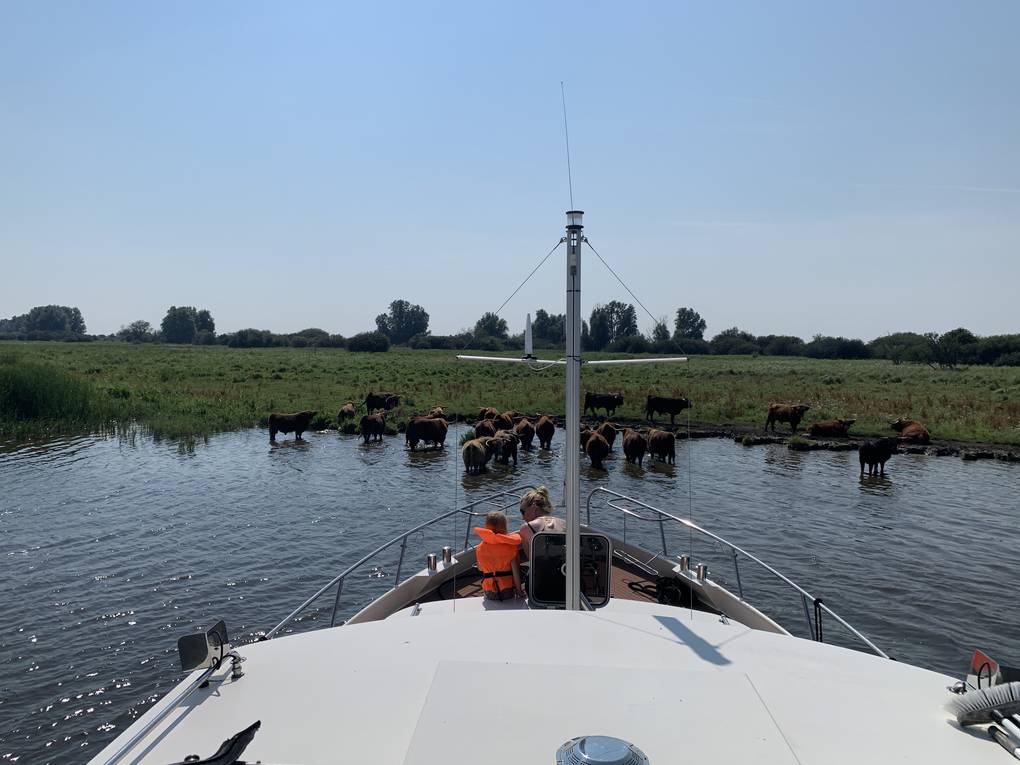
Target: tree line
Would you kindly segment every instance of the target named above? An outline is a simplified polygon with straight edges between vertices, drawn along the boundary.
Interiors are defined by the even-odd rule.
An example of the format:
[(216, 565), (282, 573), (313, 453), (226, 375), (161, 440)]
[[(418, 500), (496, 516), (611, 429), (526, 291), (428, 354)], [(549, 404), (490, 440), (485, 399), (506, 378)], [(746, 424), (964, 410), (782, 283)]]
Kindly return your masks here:
[[(659, 318), (647, 333), (640, 332), (634, 305), (614, 300), (594, 307), (588, 319), (581, 324), (583, 350), (636, 353), (796, 356), (824, 359), (887, 359), (897, 363), (921, 363), (943, 368), (964, 364), (986, 364), (1020, 366), (1020, 334), (979, 336), (962, 327), (945, 333), (897, 332), (870, 340), (816, 335), (810, 340), (788, 335), (755, 335), (736, 327), (723, 330), (707, 341), (704, 336), (708, 324), (694, 308), (679, 307), (671, 319)], [(0, 340), (55, 340), (70, 341), (115, 340), (136, 343), (218, 344), (238, 348), (277, 347), (344, 348), (358, 352), (385, 352), (393, 345), (419, 349), (509, 351), (524, 349), (524, 333), (511, 334), (506, 320), (491, 312), (483, 314), (471, 328), (452, 335), (435, 335), (429, 329), (429, 313), (421, 306), (402, 299), (391, 301), (388, 310), (375, 318), (376, 329), (347, 337), (315, 327), (284, 334), (253, 328), (218, 334), (211, 311), (190, 306), (170, 306), (157, 329), (142, 319), (129, 323), (112, 336), (88, 335), (81, 311), (76, 307), (52, 305), (33, 307), (28, 313), (0, 320)], [(565, 315), (537, 309), (531, 324), (536, 349), (562, 350), (565, 339)]]

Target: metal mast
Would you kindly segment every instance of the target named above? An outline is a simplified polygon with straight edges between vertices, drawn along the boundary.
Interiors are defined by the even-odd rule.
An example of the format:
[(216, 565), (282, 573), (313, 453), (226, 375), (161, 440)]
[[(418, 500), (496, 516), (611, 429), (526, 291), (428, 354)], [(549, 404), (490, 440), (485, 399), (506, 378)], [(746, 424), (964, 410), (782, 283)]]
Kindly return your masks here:
[(582, 211), (567, 211), (567, 254), (565, 330), (566, 338), (566, 407), (565, 483), (564, 490), (566, 509), (566, 592), (565, 609), (570, 610), (581, 610), (580, 580), (580, 541), (579, 418), (582, 319), (580, 306), (581, 284)]

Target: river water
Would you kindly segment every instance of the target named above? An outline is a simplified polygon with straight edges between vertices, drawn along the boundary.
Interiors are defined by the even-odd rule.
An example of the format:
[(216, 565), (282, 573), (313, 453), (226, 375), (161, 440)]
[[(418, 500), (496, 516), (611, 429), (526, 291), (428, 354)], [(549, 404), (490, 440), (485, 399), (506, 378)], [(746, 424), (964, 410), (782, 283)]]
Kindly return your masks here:
[[(232, 635), (245, 641), (272, 627), (306, 596), (366, 551), (412, 525), (487, 494), (524, 484), (548, 484), (556, 500), (562, 499), (562, 430), (550, 452), (523, 453), (518, 467), (495, 466), (482, 476), (464, 476), (456, 450), (409, 453), (400, 437), (365, 446), (356, 437), (324, 433), (270, 447), (265, 430), (226, 433), (188, 446), (141, 437), (78, 437), (42, 443), (0, 446), (0, 763), (83, 763), (180, 679), (176, 638), (225, 618)], [(990, 461), (966, 463), (954, 458), (898, 455), (888, 464), (888, 479), (859, 479), (855, 452), (792, 452), (780, 445), (746, 448), (726, 440), (679, 441), (676, 466), (630, 467), (616, 450), (605, 473), (582, 468), (583, 495), (601, 484), (693, 520), (753, 552), (818, 596), (897, 659), (959, 676), (976, 646), (1004, 660), (1020, 661), (1020, 603), (1015, 595), (1020, 544), (1017, 467)], [(746, 596), (798, 634), (806, 634), (801, 600), (745, 561), (740, 571)], [(393, 581), (395, 554), (368, 568), (345, 591), (345, 614)], [(405, 570), (422, 567), (424, 552), (463, 542), (466, 524), (449, 520), (413, 540)], [(694, 542), (694, 561), (708, 560), (714, 577), (733, 587), (733, 565), (714, 545)], [(627, 534), (659, 549), (658, 529), (630, 521)], [(591, 518), (621, 534), (621, 516), (603, 508)], [(667, 539), (670, 554), (691, 552), (689, 535), (680, 532)], [(826, 640), (847, 641), (833, 623), (826, 623)], [(321, 626), (328, 612), (313, 612), (303, 626)]]

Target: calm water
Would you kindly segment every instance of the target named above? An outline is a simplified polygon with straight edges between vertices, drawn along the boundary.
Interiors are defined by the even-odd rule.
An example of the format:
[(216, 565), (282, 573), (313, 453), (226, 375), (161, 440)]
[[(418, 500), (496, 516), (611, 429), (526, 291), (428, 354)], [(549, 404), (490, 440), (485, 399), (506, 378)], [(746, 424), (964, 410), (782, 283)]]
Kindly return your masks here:
[[(524, 454), (517, 469), (498, 466), (481, 476), (463, 477), (455, 451), (410, 454), (397, 438), (366, 447), (353, 437), (311, 433), (307, 443), (270, 447), (264, 430), (220, 435), (189, 449), (148, 439), (84, 438), (0, 450), (0, 762), (84, 762), (179, 680), (176, 637), (225, 618), (233, 636), (249, 638), (272, 627), (307, 595), (365, 551), (413, 524), (504, 487), (545, 483), (562, 496), (562, 431), (551, 453)], [(993, 462), (966, 463), (950, 457), (894, 456), (887, 480), (858, 481), (856, 453), (795, 453), (781, 446), (744, 448), (723, 439), (678, 443), (677, 466), (642, 470), (627, 465), (617, 451), (607, 473), (582, 472), (584, 488), (606, 485), (685, 516), (691, 503), (695, 520), (751, 550), (815, 593), (898, 659), (958, 675), (975, 645), (1016, 663), (1020, 606), (1015, 595), (1020, 544), (1016, 467)], [(744, 565), (740, 568), (746, 594), (795, 631), (804, 632), (800, 601)], [(347, 612), (393, 578), (392, 557), (351, 582)], [(408, 549), (415, 568), (426, 553), (465, 536), (465, 524), (450, 521)], [(695, 544), (694, 560), (709, 560), (714, 576), (732, 584), (732, 564), (709, 545)], [(670, 553), (688, 552), (687, 534), (670, 537)], [(842, 641), (834, 624), (827, 624), (826, 639)], [(306, 626), (329, 617), (313, 613)], [(622, 531), (616, 516), (607, 526)], [(646, 538), (657, 548), (657, 532)]]

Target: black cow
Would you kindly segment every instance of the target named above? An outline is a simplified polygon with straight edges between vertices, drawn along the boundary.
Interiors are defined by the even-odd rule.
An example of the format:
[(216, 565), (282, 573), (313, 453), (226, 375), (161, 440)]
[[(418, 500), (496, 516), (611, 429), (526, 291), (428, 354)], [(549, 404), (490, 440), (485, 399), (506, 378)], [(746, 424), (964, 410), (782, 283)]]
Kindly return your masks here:
[(400, 398), (397, 394), (385, 392), (375, 393), (369, 392), (366, 396), (364, 403), (367, 413), (370, 414), (378, 409), (383, 409), (388, 412), (400, 403)]
[(875, 441), (868, 441), (861, 445), (859, 452), (861, 474), (863, 478), (865, 466), (867, 464), (869, 477), (877, 473), (885, 477), (884, 465), (893, 454), (897, 453), (898, 438), (889, 438), (881, 438)]
[(303, 432), (309, 429), (310, 423), (317, 413), (316, 411), (305, 411), (291, 414), (275, 413), (269, 415), (270, 442), (275, 442), (277, 433), (289, 433), (294, 432), (296, 440), (301, 441)]
[(601, 408), (605, 409), (607, 417), (615, 414), (616, 408), (623, 405), (624, 401), (622, 394), (603, 394), (586, 392), (584, 402), (584, 414), (590, 409), (593, 416), (597, 416), (597, 409)]
[(656, 414), (669, 414), (671, 419), (671, 425), (675, 425), (675, 416), (684, 410), (693, 407), (691, 402), (688, 398), (680, 396), (676, 398), (648, 395), (646, 403), (646, 415), (647, 419), (654, 422), (653, 416)]

